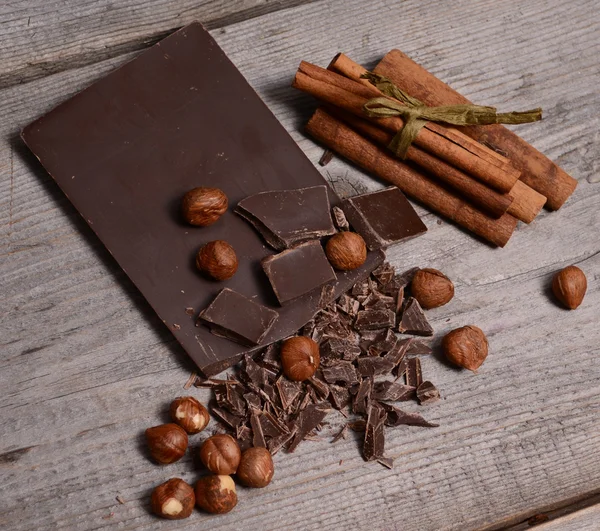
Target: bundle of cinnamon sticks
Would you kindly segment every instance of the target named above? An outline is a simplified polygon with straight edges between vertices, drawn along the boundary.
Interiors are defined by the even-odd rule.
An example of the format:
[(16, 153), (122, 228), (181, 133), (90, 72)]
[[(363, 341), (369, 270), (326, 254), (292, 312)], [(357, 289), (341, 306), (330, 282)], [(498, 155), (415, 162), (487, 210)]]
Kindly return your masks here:
[[(384, 95), (362, 75), (367, 71), (343, 54), (338, 54), (326, 69), (306, 62), (301, 62), (292, 86), (317, 97), (323, 104), (308, 121), (307, 132), (331, 150), (381, 179), (397, 186), (405, 193), (425, 206), (493, 244), (502, 247), (508, 242), (519, 220), (530, 224), (544, 206), (558, 210), (574, 190), (577, 182), (533, 147), (502, 125), (477, 125), (457, 127), (428, 122), (419, 132), (402, 160), (386, 147), (405, 124), (399, 116), (372, 118), (365, 113), (364, 106), (367, 101)], [(398, 50), (391, 50), (373, 71), (392, 81), (397, 87), (429, 106), (452, 105), (470, 102)]]

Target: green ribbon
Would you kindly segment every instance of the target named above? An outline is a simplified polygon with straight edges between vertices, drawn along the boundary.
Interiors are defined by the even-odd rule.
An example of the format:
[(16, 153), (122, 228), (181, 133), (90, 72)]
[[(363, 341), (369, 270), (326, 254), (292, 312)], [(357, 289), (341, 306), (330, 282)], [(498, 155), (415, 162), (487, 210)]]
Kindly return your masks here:
[(511, 124), (531, 123), (542, 119), (542, 108), (519, 112), (497, 113), (495, 107), (469, 104), (429, 107), (400, 89), (387, 78), (371, 72), (366, 72), (360, 76), (366, 79), (388, 97), (378, 97), (370, 99), (364, 104), (363, 109), (367, 116), (376, 118), (400, 116), (406, 122), (394, 137), (388, 146), (400, 158), (405, 159), (408, 149), (418, 134), (421, 128), (429, 121), (461, 126), (468, 125)]

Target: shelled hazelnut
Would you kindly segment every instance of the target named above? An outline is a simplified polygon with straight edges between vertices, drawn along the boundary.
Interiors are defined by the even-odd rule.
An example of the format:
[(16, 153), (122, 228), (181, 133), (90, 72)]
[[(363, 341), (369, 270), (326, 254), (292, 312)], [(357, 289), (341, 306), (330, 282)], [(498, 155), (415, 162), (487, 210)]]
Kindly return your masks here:
[(185, 430), (177, 424), (171, 423), (161, 425), (149, 428), (145, 432), (146, 437), (151, 456), (158, 462), (162, 464), (169, 464), (178, 460), (184, 455), (188, 445), (188, 436)]
[(242, 454), (240, 463), (237, 470), (237, 476), (241, 483), (247, 487), (260, 488), (267, 486), (271, 482), (274, 472), (274, 467), (272, 458), (270, 453), (266, 448), (258, 447), (254, 447), (246, 449)]
[(343, 231), (336, 234), (329, 239), (325, 248), (326, 255), (332, 266), (336, 269), (344, 271), (356, 269), (366, 262), (367, 250), (364, 239), (357, 233), (347, 231)]
[(236, 272), (238, 268), (238, 261), (235, 251), (231, 245), (223, 240), (216, 240), (208, 243), (201, 247), (196, 256), (196, 267), (203, 273), (215, 280), (222, 281), (231, 278)]
[(469, 325), (451, 331), (442, 339), (442, 348), (447, 359), (456, 365), (475, 372), (484, 362), (488, 354), (488, 342), (486, 337), (481, 329), (473, 325)]
[(435, 269), (425, 268), (416, 272), (411, 283), (411, 293), (417, 300), (423, 309), (430, 309), (442, 306), (449, 302), (454, 297), (454, 286), (451, 280), (441, 272)]
[(205, 227), (213, 224), (225, 213), (228, 207), (228, 201), (227, 197), (223, 191), (217, 188), (203, 187), (198, 187), (189, 191), (183, 196), (182, 205), (182, 214), (186, 221), (192, 225)]
[(208, 411), (198, 400), (190, 396), (176, 398), (171, 404), (170, 409), (170, 414), (172, 421), (179, 425), (189, 434), (193, 434), (201, 432), (208, 425), (210, 418)]
[(303, 381), (313, 376), (318, 368), (320, 361), (320, 354), (318, 344), (310, 338), (303, 336), (298, 336), (287, 339), (281, 346), (280, 356), (284, 374), (289, 379), (295, 381)]
[(159, 516), (169, 519), (183, 519), (189, 517), (193, 510), (195, 503), (195, 496), (194, 489), (187, 483), (179, 478), (172, 478), (154, 489), (151, 496), (151, 504), (153, 512)]
[(587, 289), (587, 280), (583, 271), (579, 268), (575, 266), (569, 266), (555, 274), (552, 284), (552, 289), (555, 296), (564, 306), (570, 309), (575, 309), (579, 307), (583, 300)]
[(227, 475), (235, 473), (240, 462), (241, 456), (241, 450), (236, 440), (228, 434), (217, 434), (207, 439), (202, 445), (200, 449), (200, 458), (203, 464), (214, 474)]
[(209, 475), (199, 479), (195, 487), (196, 504), (202, 509), (210, 513), (217, 514), (222, 514), (231, 511), (237, 503), (237, 495), (234, 481), (229, 475)]

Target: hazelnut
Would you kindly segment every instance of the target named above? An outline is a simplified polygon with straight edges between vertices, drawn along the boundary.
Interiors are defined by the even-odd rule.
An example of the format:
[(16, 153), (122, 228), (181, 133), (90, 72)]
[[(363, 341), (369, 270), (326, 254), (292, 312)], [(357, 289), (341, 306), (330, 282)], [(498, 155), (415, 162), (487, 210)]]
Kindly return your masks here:
[(172, 478), (154, 489), (151, 496), (151, 504), (153, 512), (159, 516), (169, 519), (183, 519), (189, 517), (193, 510), (195, 503), (195, 496), (193, 488), (187, 483), (181, 479), (177, 478)]
[(313, 376), (318, 368), (320, 361), (320, 354), (318, 344), (310, 338), (303, 336), (297, 336), (288, 339), (282, 344), (280, 354), (283, 371), (287, 378), (294, 381), (303, 381)]
[(553, 279), (552, 286), (553, 293), (560, 302), (569, 309), (575, 309), (580, 306), (584, 298), (587, 288), (587, 280), (583, 271), (575, 266), (569, 266), (555, 274)]
[(237, 503), (237, 496), (234, 481), (229, 475), (209, 475), (198, 480), (195, 488), (196, 504), (202, 509), (210, 513), (219, 514), (227, 513), (233, 509)]
[(415, 297), (423, 309), (430, 309), (442, 306), (449, 302), (454, 297), (454, 286), (451, 280), (442, 273), (435, 269), (426, 268), (418, 270), (415, 274), (411, 283), (411, 293)]
[(187, 433), (192, 434), (198, 433), (204, 429), (208, 424), (210, 419), (207, 409), (197, 400), (190, 396), (185, 397), (178, 397), (171, 403), (170, 410), (171, 419), (183, 428)]
[(327, 258), (333, 267), (339, 270), (345, 271), (355, 269), (361, 266), (366, 261), (367, 253), (366, 245), (364, 239), (358, 234), (353, 232), (345, 231), (336, 234), (329, 239), (325, 249)]
[(176, 424), (170, 423), (148, 428), (145, 433), (151, 455), (158, 463), (165, 464), (169, 464), (178, 460), (184, 455), (188, 445), (188, 436), (184, 429)]
[(266, 448), (258, 447), (252, 447), (243, 452), (239, 466), (237, 470), (237, 476), (241, 483), (248, 487), (261, 488), (266, 486), (270, 483), (274, 473), (274, 467), (272, 458), (270, 453)]
[(235, 251), (231, 245), (225, 241), (221, 240), (215, 240), (204, 245), (198, 252), (196, 259), (196, 267), (203, 273), (216, 280), (222, 281), (230, 278), (236, 273), (238, 266), (238, 261)]
[(200, 458), (203, 464), (214, 474), (228, 475), (236, 472), (241, 458), (241, 451), (237, 442), (232, 436), (225, 434), (217, 434), (207, 439), (200, 448)]
[(223, 191), (217, 188), (201, 187), (197, 187), (187, 192), (184, 196), (182, 202), (182, 213), (186, 221), (192, 225), (199, 226), (208, 226), (216, 222), (221, 215), (225, 213), (228, 207), (228, 201), (227, 197)]
[(488, 342), (486, 337), (481, 329), (473, 325), (469, 325), (454, 330), (448, 333), (442, 340), (442, 348), (447, 359), (458, 366), (474, 371), (480, 367), (488, 355)]

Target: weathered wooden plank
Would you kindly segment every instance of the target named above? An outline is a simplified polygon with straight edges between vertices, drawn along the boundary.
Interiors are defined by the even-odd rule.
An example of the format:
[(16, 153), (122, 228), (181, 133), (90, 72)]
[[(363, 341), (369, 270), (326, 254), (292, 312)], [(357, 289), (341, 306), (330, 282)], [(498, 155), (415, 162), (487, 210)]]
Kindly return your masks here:
[[(192, 365), (42, 169), (28, 156), (15, 135), (20, 127), (131, 55), (45, 78), (0, 92), (3, 139), (0, 149), (1, 288), (0, 343), (0, 525), (12, 530), (39, 528), (91, 529), (119, 525), (128, 529), (227, 529), (243, 520), (245, 528), (333, 529), (350, 528), (403, 529), (474, 529), (537, 513), (537, 509), (599, 488), (600, 386), (598, 310), (600, 306), (600, 243), (592, 231), (600, 222), (598, 186), (585, 181), (596, 173), (598, 116), (598, 15), (591, 1), (570, 2), (568, 6), (549, 0), (522, 5), (515, 2), (456, 2), (451, 5), (411, 0), (401, 4), (347, 2), (312, 4), (242, 23), (215, 37), (315, 163), (322, 151), (298, 131), (314, 102), (287, 87), (301, 57), (323, 64), (339, 49), (368, 65), (393, 46), (400, 47), (475, 100), (505, 108), (546, 107), (544, 122), (521, 128), (525, 136), (581, 180), (578, 190), (559, 213), (543, 213), (533, 225), (520, 228), (505, 250), (493, 250), (430, 214), (424, 216), (430, 233), (389, 251), (390, 260), (400, 268), (416, 265), (439, 267), (455, 280), (457, 296), (451, 304), (429, 313), (437, 333), (472, 321), (488, 332), (492, 353), (478, 375), (459, 373), (433, 357), (423, 360), (424, 372), (440, 386), (445, 400), (423, 412), (442, 426), (432, 431), (413, 428), (389, 430), (388, 449), (397, 462), (394, 471), (361, 461), (355, 437), (331, 447), (327, 441), (303, 444), (294, 455), (276, 455), (277, 478), (266, 491), (240, 490), (240, 504), (232, 514), (221, 517), (195, 516), (185, 523), (159, 522), (147, 514), (150, 488), (173, 475), (193, 481), (198, 474), (189, 454), (183, 462), (165, 468), (152, 465), (144, 454), (141, 433), (150, 425), (163, 421), (167, 403), (181, 392)], [(588, 273), (589, 294), (577, 312), (561, 311), (548, 296), (548, 283), (554, 269), (576, 262)], [(336, 159), (325, 170), (342, 195), (380, 185)], [(442, 20), (444, 25), (431, 32), (423, 30)], [(114, 501), (117, 493), (127, 501), (123, 506)], [(207, 394), (192, 390), (202, 400)]]
[(219, 28), (248, 19), (304, 3), (311, 0), (238, 0), (234, 2), (223, 0), (131, 0), (116, 3), (112, 0), (48, 0), (33, 2), (29, 0), (14, 0), (0, 5), (0, 40), (3, 44), (0, 50), (0, 88), (28, 81), (71, 68), (76, 68), (147, 47), (162, 38), (175, 29), (196, 20), (203, 22), (210, 29)]
[(596, 531), (600, 524), (600, 506), (596, 505), (551, 521), (536, 527), (536, 530), (543, 531)]

